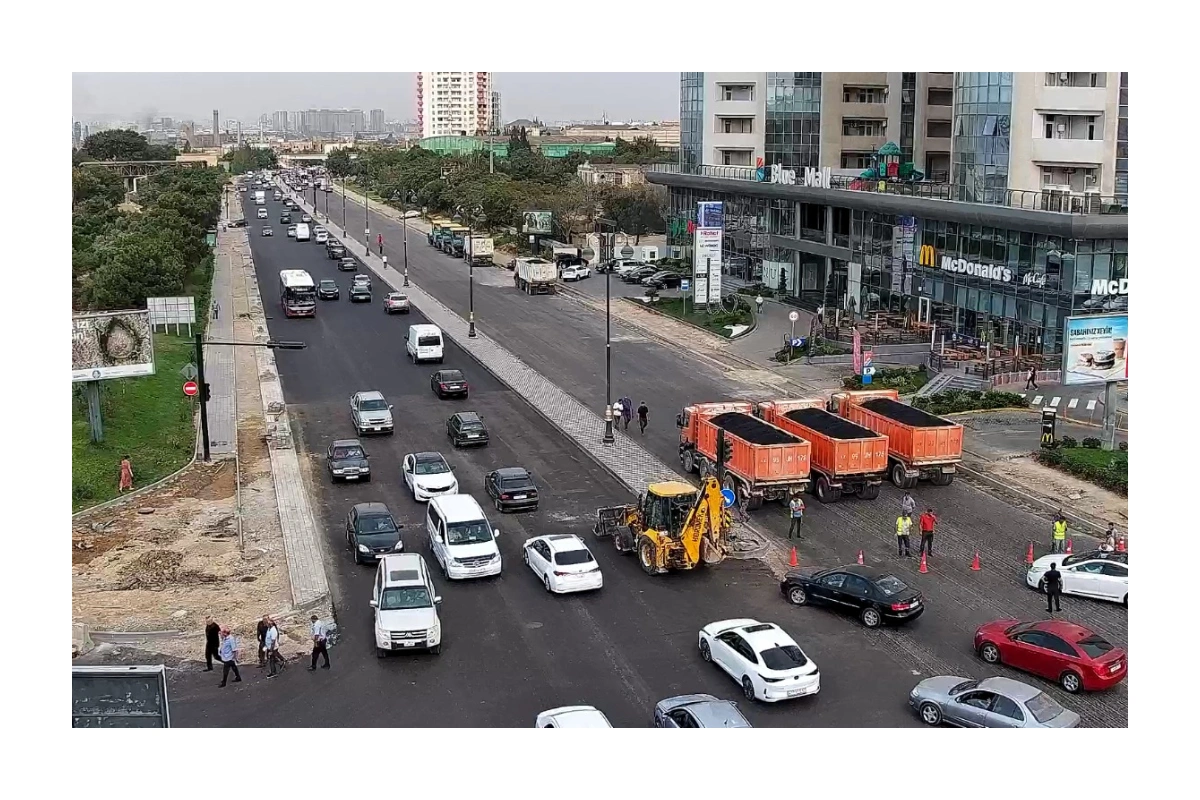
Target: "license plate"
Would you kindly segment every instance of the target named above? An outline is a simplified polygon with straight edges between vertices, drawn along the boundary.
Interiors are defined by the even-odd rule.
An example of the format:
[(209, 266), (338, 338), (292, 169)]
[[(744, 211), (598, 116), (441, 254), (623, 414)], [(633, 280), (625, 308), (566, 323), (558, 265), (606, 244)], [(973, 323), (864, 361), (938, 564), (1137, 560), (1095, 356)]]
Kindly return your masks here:
[(1110, 668), (1110, 672), (1114, 673), (1120, 670), (1121, 666), (1121, 662), (1115, 662)]
[(513, 499), (516, 500), (522, 500), (527, 499), (527, 495), (523, 494), (518, 494), (520, 495), (514, 495)]
[(801, 696), (808, 693), (810, 690), (801, 688), (797, 689), (788, 690), (787, 695), (788, 698)]
[(467, 438), (472, 439), (480, 438), (478, 434), (469, 434), (468, 433)]
[(356, 480), (359, 476), (356, 474), (348, 474), (343, 477), (348, 480)]

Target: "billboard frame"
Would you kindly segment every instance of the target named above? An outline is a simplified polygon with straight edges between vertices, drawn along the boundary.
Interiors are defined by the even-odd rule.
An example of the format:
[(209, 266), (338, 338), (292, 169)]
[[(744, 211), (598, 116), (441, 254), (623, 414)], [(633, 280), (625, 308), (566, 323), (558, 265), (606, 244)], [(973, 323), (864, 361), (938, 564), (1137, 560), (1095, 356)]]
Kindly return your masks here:
[[(153, 330), (149, 310), (127, 310), (73, 315), (72, 320), (72, 383), (155, 375)], [(109, 340), (120, 331), (133, 340), (133, 355), (137, 360), (122, 359), (109, 352)]]
[(545, 210), (531, 210), (522, 212), (522, 229), (523, 233), (531, 235), (551, 235), (553, 231), (552, 226), (552, 212)]
[[(72, 727), (107, 728), (170, 728), (170, 709), (166, 667), (161, 665), (132, 666), (72, 665)], [(115, 684), (122, 681), (131, 682), (135, 686), (146, 686), (152, 682), (157, 695), (148, 712), (129, 712), (131, 689), (120, 699), (110, 703), (108, 697), (94, 698), (80, 691), (80, 682), (107, 682)], [(135, 720), (142, 721), (157, 720), (159, 724), (118, 724), (122, 721), (131, 722)], [(86, 721), (93, 721), (98, 724), (78, 724)]]
[[(1066, 317), (1064, 321), (1063, 328), (1061, 376), (1063, 385), (1101, 385), (1128, 382), (1127, 349), (1128, 327), (1128, 312), (1120, 312)], [(1102, 353), (1112, 353), (1114, 365), (1106, 370), (1090, 367), (1097, 372), (1088, 372), (1087, 361)], [(1072, 343), (1073, 334), (1077, 342)]]

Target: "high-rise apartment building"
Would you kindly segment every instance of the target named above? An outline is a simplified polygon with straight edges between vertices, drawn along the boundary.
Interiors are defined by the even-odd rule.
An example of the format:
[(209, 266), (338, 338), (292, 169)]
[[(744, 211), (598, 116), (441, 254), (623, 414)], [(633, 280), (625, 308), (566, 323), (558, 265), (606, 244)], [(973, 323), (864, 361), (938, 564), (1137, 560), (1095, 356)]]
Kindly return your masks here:
[(502, 117), (501, 94), (498, 90), (491, 93), (491, 119), (490, 128), (492, 133), (499, 133), (503, 127)]
[(82, 125), (79, 121), (74, 121), (72, 130), (73, 136), (72, 138), (73, 148), (77, 149), (81, 146), (83, 138)]
[(901, 149), (901, 163), (911, 163), (928, 177), (949, 178), (953, 73), (881, 72), (734, 72), (681, 73), (681, 161), (685, 166), (698, 164), (749, 166), (778, 164), (786, 168), (823, 167), (856, 171), (872, 166), (871, 157), (889, 140)]
[(287, 111), (274, 111), (271, 116), (270, 126), (272, 131), (279, 132), (286, 132), (289, 128), (289, 116)]
[(293, 112), (292, 117), (293, 121), (292, 130), (306, 136), (338, 134), (366, 133), (366, 117), (363, 111), (358, 109), (312, 109), (304, 111)]
[(492, 121), (492, 93), (489, 72), (417, 72), (417, 115), (422, 137), (441, 136), (472, 136), (487, 135)]
[(375, 133), (382, 133), (385, 129), (385, 111), (382, 109), (372, 109), (369, 115), (369, 131)]

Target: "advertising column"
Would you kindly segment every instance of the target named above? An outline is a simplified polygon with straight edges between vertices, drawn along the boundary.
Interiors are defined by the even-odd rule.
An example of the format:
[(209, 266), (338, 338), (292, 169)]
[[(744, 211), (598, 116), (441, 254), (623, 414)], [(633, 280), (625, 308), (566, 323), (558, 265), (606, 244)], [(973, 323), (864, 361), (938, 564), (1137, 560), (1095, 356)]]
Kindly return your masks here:
[(697, 226), (695, 230), (693, 272), (695, 280), (695, 304), (719, 304), (721, 300), (722, 251), (723, 239), (723, 202), (703, 202), (698, 204), (697, 215)]

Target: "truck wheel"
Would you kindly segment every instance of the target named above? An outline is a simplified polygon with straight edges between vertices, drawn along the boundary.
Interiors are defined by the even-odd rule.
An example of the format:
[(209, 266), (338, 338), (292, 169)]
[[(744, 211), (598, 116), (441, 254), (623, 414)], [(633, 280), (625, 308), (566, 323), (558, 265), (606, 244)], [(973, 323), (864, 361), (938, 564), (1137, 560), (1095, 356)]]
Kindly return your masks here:
[(891, 479), (894, 485), (900, 488), (908, 488), (908, 481), (904, 467), (901, 463), (898, 462), (893, 465), (891, 472)]
[(816, 487), (816, 496), (819, 501), (823, 503), (833, 503), (840, 499), (841, 495), (841, 491), (831, 486), (828, 480), (824, 475), (817, 478)]
[(939, 486), (949, 486), (953, 481), (954, 477), (954, 473), (945, 473), (939, 472), (933, 474), (930, 479), (933, 484)]
[(869, 500), (877, 498), (880, 492), (880, 488), (879, 484), (867, 485), (865, 484), (858, 490), (857, 495), (860, 499)]
[(749, 511), (758, 510), (763, 504), (764, 500), (762, 495), (744, 495), (744, 500), (746, 508)]
[(643, 569), (648, 575), (655, 576), (660, 575), (656, 560), (656, 548), (654, 542), (648, 537), (642, 537), (638, 544), (638, 559)]
[(690, 449), (684, 451), (681, 456), (681, 461), (684, 471), (689, 474), (694, 473), (696, 469), (694, 452)]
[(710, 462), (705, 458), (701, 458), (699, 463), (698, 472), (702, 479), (706, 479), (712, 476), (714, 471)]

